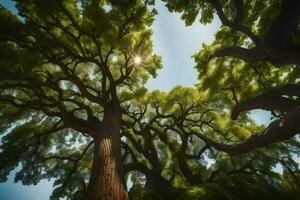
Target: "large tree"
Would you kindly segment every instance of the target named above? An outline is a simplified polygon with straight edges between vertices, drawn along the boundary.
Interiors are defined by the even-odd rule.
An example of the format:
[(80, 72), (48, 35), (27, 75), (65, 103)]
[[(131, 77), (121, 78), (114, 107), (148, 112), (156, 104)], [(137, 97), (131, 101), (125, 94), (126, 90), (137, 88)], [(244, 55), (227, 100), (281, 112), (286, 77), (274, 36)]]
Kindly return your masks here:
[[(36, 183), (42, 178), (58, 177), (52, 199), (56, 199), (63, 195), (69, 198), (77, 198), (84, 193), (85, 199), (96, 200), (123, 200), (128, 199), (121, 158), (121, 137), (120, 133), (122, 117), (121, 111), (122, 103), (143, 90), (143, 84), (150, 75), (155, 75), (156, 69), (160, 67), (160, 58), (152, 53), (151, 32), (150, 27), (154, 16), (154, 12), (149, 11), (146, 4), (137, 0), (134, 5), (125, 7), (116, 5), (112, 6), (108, 1), (92, 0), (59, 0), (49, 1), (33, 0), (23, 1), (16, 1), (18, 15), (14, 15), (4, 7), (0, 8), (0, 46), (1, 130), (4, 135), (2, 139), (0, 161), (0, 173), (1, 181), (5, 181), (9, 172), (21, 162), (21, 170), (17, 174), (16, 179), (21, 180), (26, 184)], [(88, 187), (84, 185), (89, 176)], [(89, 162), (93, 153), (93, 163)]]
[[(50, 199), (128, 199), (125, 180), (131, 180), (133, 186), (130, 192), (132, 199), (145, 199), (151, 196), (156, 200), (160, 198), (167, 199), (281, 199), (286, 190), (296, 194), (299, 187), (298, 164), (292, 160), (299, 148), (299, 143), (295, 138), (283, 143), (274, 144), (265, 150), (257, 150), (241, 156), (231, 157), (215, 149), (233, 153), (242, 152), (223, 143), (243, 141), (253, 133), (263, 131), (263, 127), (258, 125), (248, 116), (243, 114), (236, 120), (230, 120), (229, 109), (241, 99), (256, 95), (275, 86), (285, 84), (287, 79), (293, 84), (297, 82), (298, 72), (296, 67), (271, 70), (273, 66), (265, 62), (265, 69), (260, 65), (252, 65), (232, 59), (226, 60), (222, 58), (212, 60), (212, 55), (240, 38), (235, 44), (244, 45), (245, 38), (222, 27), (213, 44), (204, 48), (196, 57), (200, 76), (200, 83), (197, 88), (176, 87), (167, 93), (158, 91), (147, 92), (143, 85), (150, 75), (155, 76), (157, 70), (161, 65), (159, 57), (153, 54), (151, 40), (151, 25), (156, 11), (149, 11), (147, 5), (153, 1), (112, 0), (108, 1), (90, 0), (75, 1), (69, 0), (57, 0), (49, 1), (33, 0), (23, 1), (17, 1), (18, 14), (14, 15), (4, 8), (0, 8), (0, 112), (1, 143), (0, 150), (0, 181), (5, 181), (9, 173), (17, 167), (16, 180), (28, 185), (37, 183), (42, 179), (55, 178), (54, 189)], [(248, 103), (241, 103), (235, 108), (234, 116), (250, 108)], [(271, 169), (280, 163), (285, 169), (282, 177)], [(278, 122), (287, 116), (285, 112), (273, 111)], [(203, 15), (207, 22), (211, 20), (212, 6)], [(292, 105), (297, 105), (296, 99), (288, 98)], [(280, 93), (281, 89), (275, 89), (274, 94)], [(207, 68), (201, 67), (209, 61)], [(205, 2), (211, 6), (214, 1)], [(188, 1), (196, 5), (200, 2)], [(261, 5), (259, 0), (253, 5)], [(190, 12), (195, 8), (189, 5)], [(227, 72), (232, 70), (232, 75)]]
[[(291, 138), (300, 131), (300, 127), (298, 121), (300, 117), (299, 90), (299, 61), (300, 49), (299, 38), (300, 2), (296, 0), (270, 0), (266, 1), (232, 0), (227, 1), (217, 0), (189, 1), (178, 1), (166, 0), (168, 8), (173, 11), (182, 12), (182, 17), (189, 26), (198, 18), (202, 24), (210, 23), (213, 19), (218, 18), (221, 23), (220, 29), (216, 34), (215, 41), (209, 45), (205, 45), (195, 57), (199, 74), (199, 89), (208, 91), (217, 101), (229, 102), (227, 109), (232, 109), (232, 119), (236, 119), (245, 111), (256, 109), (262, 109), (272, 112), (275, 120), (263, 131), (253, 135), (239, 144), (223, 144), (217, 143), (205, 136), (201, 137), (217, 149), (233, 154), (248, 152), (257, 147), (263, 147), (275, 142), (279, 142)], [(228, 98), (227, 93), (231, 93), (232, 99)]]

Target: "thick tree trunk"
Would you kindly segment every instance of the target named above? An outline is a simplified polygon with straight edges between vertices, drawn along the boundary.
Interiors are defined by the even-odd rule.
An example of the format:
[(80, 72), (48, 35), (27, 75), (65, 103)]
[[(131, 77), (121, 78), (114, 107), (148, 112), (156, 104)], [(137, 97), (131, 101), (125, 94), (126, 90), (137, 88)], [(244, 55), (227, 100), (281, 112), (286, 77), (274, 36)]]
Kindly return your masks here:
[(124, 173), (122, 167), (121, 157), (120, 134), (121, 115), (118, 108), (111, 106), (104, 109), (104, 116), (103, 123), (99, 131), (95, 137), (94, 158), (87, 193), (86, 200), (127, 200), (128, 198), (126, 187), (124, 179)]

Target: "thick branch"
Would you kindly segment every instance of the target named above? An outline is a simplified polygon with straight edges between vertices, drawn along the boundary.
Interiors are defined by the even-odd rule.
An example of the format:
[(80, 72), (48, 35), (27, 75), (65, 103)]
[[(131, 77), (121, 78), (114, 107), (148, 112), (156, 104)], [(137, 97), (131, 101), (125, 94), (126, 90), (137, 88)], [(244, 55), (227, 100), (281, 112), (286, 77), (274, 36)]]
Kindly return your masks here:
[(289, 46), (293, 44), (292, 33), (296, 30), (299, 23), (300, 13), (300, 1), (298, 0), (281, 0), (281, 9), (279, 15), (273, 23), (267, 32), (264, 37), (264, 42), (271, 46), (275, 45), (279, 47), (284, 47)]
[(250, 110), (255, 109), (262, 109), (270, 111), (277, 110), (283, 112), (288, 112), (290, 111), (299, 105), (299, 102), (289, 98), (283, 97), (283, 95), (292, 97), (295, 96), (299, 97), (300, 95), (300, 85), (290, 84), (288, 84), (277, 88), (270, 92), (269, 93), (260, 95), (255, 97), (236, 104), (232, 112), (232, 119), (237, 119), (237, 118), (240, 113), (241, 112)]
[(255, 62), (264, 60), (268, 58), (268, 56), (269, 55), (265, 54), (265, 50), (261, 47), (255, 47), (251, 49), (247, 49), (242, 47), (229, 47), (220, 50), (214, 53), (211, 58), (219, 57), (228, 56), (240, 59), (246, 62)]
[(261, 134), (256, 134), (247, 139), (243, 142), (239, 144), (230, 144), (218, 143), (201, 134), (196, 134), (199, 138), (203, 140), (209, 145), (220, 151), (223, 151), (233, 155), (237, 154), (246, 153), (256, 148), (264, 147), (272, 143), (278, 142), (292, 138), (295, 135), (300, 132), (300, 123), (298, 122), (300, 118), (300, 106), (291, 111), (285, 116), (283, 120), (279, 121), (275, 121), (271, 123), (265, 131)]
[(299, 102), (296, 101), (288, 98), (275, 96), (270, 95), (266, 94), (263, 94), (250, 99), (249, 99), (237, 104), (232, 111), (231, 118), (233, 119), (237, 119), (237, 118), (240, 113), (241, 112), (256, 109), (261, 109), (270, 111), (277, 110), (283, 112), (288, 112), (299, 106)]

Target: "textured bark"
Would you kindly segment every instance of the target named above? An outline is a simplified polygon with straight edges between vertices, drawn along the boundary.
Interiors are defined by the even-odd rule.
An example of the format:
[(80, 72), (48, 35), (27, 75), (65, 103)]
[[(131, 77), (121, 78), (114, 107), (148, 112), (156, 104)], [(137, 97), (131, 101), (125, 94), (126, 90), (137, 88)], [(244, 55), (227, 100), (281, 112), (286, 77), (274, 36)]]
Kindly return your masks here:
[(89, 200), (127, 200), (128, 198), (126, 187), (124, 179), (124, 173), (122, 168), (121, 155), (120, 134), (120, 130), (121, 116), (118, 108), (112, 106), (108, 106), (104, 111), (104, 116), (103, 123), (96, 137), (95, 136), (94, 156), (90, 179), (88, 187), (86, 199)]

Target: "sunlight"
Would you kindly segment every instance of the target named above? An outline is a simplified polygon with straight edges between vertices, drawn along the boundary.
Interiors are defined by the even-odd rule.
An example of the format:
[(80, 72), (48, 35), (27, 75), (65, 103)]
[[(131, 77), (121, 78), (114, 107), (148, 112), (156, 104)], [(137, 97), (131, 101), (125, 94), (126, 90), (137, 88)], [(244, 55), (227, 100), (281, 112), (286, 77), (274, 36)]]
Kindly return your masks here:
[(135, 62), (133, 63), (137, 65), (141, 64), (142, 60), (140, 56), (135, 56), (133, 60)]

